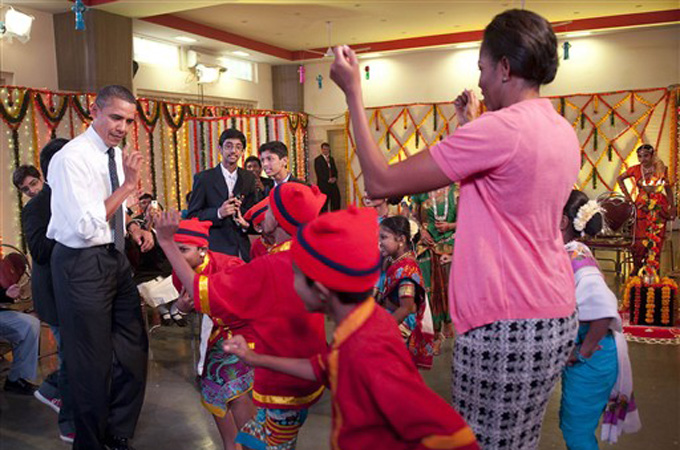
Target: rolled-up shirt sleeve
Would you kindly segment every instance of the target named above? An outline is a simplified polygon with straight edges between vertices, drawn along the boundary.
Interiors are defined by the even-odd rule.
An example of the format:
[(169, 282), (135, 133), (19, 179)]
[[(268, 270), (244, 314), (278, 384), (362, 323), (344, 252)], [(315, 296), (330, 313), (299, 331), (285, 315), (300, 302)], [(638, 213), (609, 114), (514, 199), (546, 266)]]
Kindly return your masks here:
[(87, 241), (105, 239), (110, 236), (109, 224), (106, 219), (106, 211), (105, 204), (98, 189), (91, 189), (97, 182), (88, 167), (73, 158), (60, 158), (50, 163), (48, 179), (53, 190), (52, 196), (53, 214), (55, 214), (55, 206), (57, 206), (59, 213), (68, 225), (75, 233), (80, 238)]

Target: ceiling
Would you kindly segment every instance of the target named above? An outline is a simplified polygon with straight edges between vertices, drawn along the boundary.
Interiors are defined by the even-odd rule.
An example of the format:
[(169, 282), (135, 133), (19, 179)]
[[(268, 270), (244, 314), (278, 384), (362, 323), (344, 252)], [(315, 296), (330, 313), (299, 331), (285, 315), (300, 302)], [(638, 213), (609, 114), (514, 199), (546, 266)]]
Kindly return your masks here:
[[(679, 0), (659, 1), (626, 0), (612, 1), (473, 0), (421, 1), (388, 0), (350, 1), (281, 0), (277, 1), (249, 0), (212, 1), (190, 0), (85, 0), (91, 7), (141, 20), (135, 21), (135, 32), (153, 37), (172, 40), (179, 35), (188, 35), (199, 40), (193, 45), (219, 52), (226, 52), (241, 48), (252, 54), (256, 60), (278, 63), (318, 57), (314, 54), (299, 52), (305, 49), (324, 49), (328, 46), (327, 21), (332, 23), (331, 44), (348, 44), (376, 51), (395, 51), (479, 40), (484, 26), (497, 14), (506, 9), (524, 6), (544, 16), (556, 26), (556, 30), (565, 32), (590, 29), (656, 25), (680, 22)], [(62, 0), (18, 0), (0, 2), (54, 13), (68, 11), (73, 2)]]

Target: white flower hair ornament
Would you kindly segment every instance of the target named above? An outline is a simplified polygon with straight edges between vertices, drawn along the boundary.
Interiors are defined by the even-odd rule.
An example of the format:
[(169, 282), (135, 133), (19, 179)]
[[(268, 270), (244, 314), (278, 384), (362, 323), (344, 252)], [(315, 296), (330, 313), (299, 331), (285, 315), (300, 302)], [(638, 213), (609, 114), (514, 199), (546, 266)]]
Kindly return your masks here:
[(598, 213), (603, 213), (603, 210), (597, 201), (593, 200), (589, 200), (589, 201), (580, 207), (575, 218), (574, 217), (573, 223), (574, 229), (578, 232), (583, 236), (585, 234), (584, 230), (587, 224), (594, 215)]

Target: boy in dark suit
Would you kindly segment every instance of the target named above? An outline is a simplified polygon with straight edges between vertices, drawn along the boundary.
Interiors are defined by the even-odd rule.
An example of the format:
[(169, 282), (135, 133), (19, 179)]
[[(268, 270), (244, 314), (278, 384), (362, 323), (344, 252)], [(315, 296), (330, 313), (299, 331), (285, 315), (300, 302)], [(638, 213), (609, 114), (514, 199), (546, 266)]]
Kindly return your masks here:
[[(61, 440), (72, 444), (75, 433), (75, 427), (73, 421), (73, 413), (65, 367), (62, 344), (59, 331), (59, 323), (52, 282), (50, 260), (55, 241), (46, 237), (46, 232), (51, 216), (51, 190), (48, 184), (44, 182), (42, 189), (32, 197), (21, 212), (24, 232), (30, 253), (33, 259), (33, 265), (31, 283), (35, 309), (40, 319), (50, 325), (58, 346), (60, 365), (60, 369), (50, 375), (34, 394), (37, 399), (57, 412), (59, 416), (58, 421)], [(40, 165), (45, 178), (47, 177), (49, 163), (53, 155), (67, 143), (69, 139), (57, 138), (47, 143), (40, 153)]]
[(250, 243), (246, 231), (234, 219), (249, 209), (260, 199), (256, 187), (256, 177), (250, 172), (237, 166), (246, 146), (246, 138), (239, 130), (231, 128), (224, 131), (219, 138), (219, 145), (222, 157), (222, 162), (214, 168), (206, 170), (195, 175), (191, 198), (188, 209), (188, 218), (196, 217), (202, 221), (210, 220), (213, 224), (209, 237), (209, 248), (213, 251), (239, 257), (247, 261), (249, 260)]
[(280, 184), (291, 181), (306, 184), (303, 180), (298, 179), (293, 176), (289, 170), (288, 161), (288, 150), (285, 144), (279, 141), (271, 141), (261, 145), (258, 151), (260, 159), (263, 168), (268, 177), (274, 181), (272, 187), (265, 187), (265, 195), (268, 195), (272, 189)]

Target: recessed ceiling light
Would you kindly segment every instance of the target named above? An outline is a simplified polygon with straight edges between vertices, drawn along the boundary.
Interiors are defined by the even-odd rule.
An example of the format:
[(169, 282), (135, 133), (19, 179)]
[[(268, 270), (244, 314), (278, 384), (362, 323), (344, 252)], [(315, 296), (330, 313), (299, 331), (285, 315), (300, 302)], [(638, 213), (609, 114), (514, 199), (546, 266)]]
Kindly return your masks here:
[(175, 40), (187, 43), (194, 43), (198, 40), (187, 36), (177, 36), (176, 35)]
[(250, 56), (250, 54), (244, 51), (238, 50), (236, 51), (232, 51), (232, 54), (239, 56), (246, 57)]
[(583, 31), (581, 32), (577, 32), (569, 33), (565, 34), (565, 37), (568, 38), (574, 38), (587, 36), (592, 34), (592, 32), (590, 31)]

